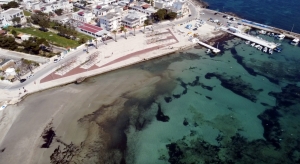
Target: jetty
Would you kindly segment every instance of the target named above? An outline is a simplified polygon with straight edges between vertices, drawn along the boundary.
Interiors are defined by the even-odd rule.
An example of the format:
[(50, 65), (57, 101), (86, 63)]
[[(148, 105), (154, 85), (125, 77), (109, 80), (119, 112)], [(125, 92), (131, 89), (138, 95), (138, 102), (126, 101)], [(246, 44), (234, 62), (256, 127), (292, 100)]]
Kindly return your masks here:
[(196, 38), (193, 38), (192, 42), (195, 43), (197, 43), (212, 50), (213, 53), (219, 53), (220, 51), (220, 50), (210, 45), (203, 42)]
[(225, 27), (222, 28), (220, 29), (228, 33), (236, 36), (241, 38), (252, 42), (262, 46), (266, 47), (270, 49), (274, 49), (278, 46), (275, 43), (267, 41), (268, 40), (264, 40), (260, 38), (247, 34), (242, 32), (230, 30), (230, 28), (223, 28)]

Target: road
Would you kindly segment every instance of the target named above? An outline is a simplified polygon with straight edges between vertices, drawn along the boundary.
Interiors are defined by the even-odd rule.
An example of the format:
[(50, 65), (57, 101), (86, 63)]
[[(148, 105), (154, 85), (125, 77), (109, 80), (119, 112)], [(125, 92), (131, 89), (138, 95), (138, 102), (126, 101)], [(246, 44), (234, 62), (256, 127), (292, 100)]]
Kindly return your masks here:
[[(84, 47), (82, 48), (76, 49), (76, 50), (66, 55), (64, 59), (59, 62), (55, 63), (52, 61), (51, 61), (43, 68), (35, 73), (34, 72), (34, 76), (22, 83), (20, 83), (10, 87), (6, 87), (6, 89), (15, 90), (24, 87), (29, 84), (33, 82), (41, 77), (46, 74), (48, 74), (54, 70), (54, 69), (59, 67), (62, 63), (63, 62), (65, 62), (71, 59), (80, 55), (85, 54), (85, 52), (83, 52), (85, 48)], [(190, 9), (190, 15), (192, 16), (182, 18), (177, 20), (175, 20), (169, 23), (165, 23), (165, 22), (153, 25), (154, 30), (158, 30), (159, 29), (168, 27), (172, 26), (172, 24), (176, 25), (177, 24), (181, 24), (189, 22), (189, 21), (197, 19), (199, 16), (198, 10), (196, 8), (193, 4), (189, 3), (188, 6)], [(119, 35), (118, 37), (117, 35), (117, 39), (121, 39), (125, 37)], [(136, 30), (136, 33), (140, 33), (143, 31), (141, 30)], [(89, 50), (93, 49), (95, 47), (89, 47)], [(98, 46), (102, 46), (100, 45), (104, 43), (98, 43)], [(127, 37), (130, 37), (128, 34)], [(126, 33), (129, 34), (129, 33), (130, 32)]]
[(3, 58), (11, 59), (15, 60), (19, 60), (23, 58), (33, 61), (40, 63), (44, 63), (48, 62), (48, 58), (44, 57), (38, 56), (22, 53), (17, 52), (3, 49), (0, 49), (0, 57)]

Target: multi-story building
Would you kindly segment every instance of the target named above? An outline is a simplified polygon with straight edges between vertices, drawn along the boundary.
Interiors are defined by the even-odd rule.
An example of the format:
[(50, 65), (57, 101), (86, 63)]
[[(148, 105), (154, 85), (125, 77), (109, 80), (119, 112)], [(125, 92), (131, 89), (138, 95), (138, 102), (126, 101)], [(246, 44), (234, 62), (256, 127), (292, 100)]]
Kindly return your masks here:
[(147, 18), (147, 15), (146, 14), (131, 10), (129, 10), (127, 15), (122, 19), (121, 24), (124, 26), (131, 28), (139, 26), (143, 26), (144, 22)]
[(29, 10), (36, 11), (36, 10), (40, 11), (44, 13), (50, 13), (50, 12), (54, 13), (55, 11), (56, 10), (61, 9), (65, 12), (72, 12), (73, 10), (73, 3), (71, 3), (67, 0), (57, 1), (59, 2), (54, 1), (53, 3), (49, 3), (53, 1), (50, 0), (46, 2), (48, 3), (39, 2), (41, 3), (34, 3), (30, 2), (26, 3), (26, 9)]
[(177, 13), (178, 16), (187, 14), (189, 10), (187, 5), (185, 1), (186, 0), (154, 0), (154, 7), (160, 9), (162, 9), (163, 8), (173, 12)]
[(13, 25), (13, 21), (12, 21), (14, 18), (19, 17), (20, 19), (20, 23), (22, 23), (26, 22), (26, 19), (24, 15), (23, 10), (21, 10), (17, 8), (11, 8), (9, 9), (4, 11), (0, 13), (0, 21), (1, 25), (0, 26), (2, 27), (9, 26)]
[(91, 13), (93, 12), (89, 12), (82, 10), (81, 11), (73, 13), (72, 14), (72, 19), (82, 22), (86, 23), (90, 23), (93, 17), (94, 18), (93, 14)]
[(156, 12), (157, 10), (153, 8), (150, 4), (146, 3), (132, 3), (131, 5), (130, 3), (129, 9), (133, 10), (146, 14), (148, 16), (150, 16)]
[(120, 25), (121, 21), (121, 17), (120, 13), (116, 12), (112, 13), (109, 13), (104, 16), (99, 17), (98, 25), (103, 28), (107, 30), (107, 31), (116, 30)]

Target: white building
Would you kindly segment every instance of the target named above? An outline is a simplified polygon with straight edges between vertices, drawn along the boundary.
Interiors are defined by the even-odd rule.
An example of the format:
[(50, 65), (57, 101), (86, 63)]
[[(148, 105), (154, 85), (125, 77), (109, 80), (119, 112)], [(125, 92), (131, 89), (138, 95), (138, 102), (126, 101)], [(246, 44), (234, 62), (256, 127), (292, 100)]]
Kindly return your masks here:
[(154, 0), (154, 5), (152, 5), (156, 8), (160, 9), (164, 8), (173, 12), (177, 13), (179, 15), (184, 15), (188, 13), (188, 7), (185, 0)]
[(128, 15), (127, 15), (122, 19), (121, 24), (124, 26), (131, 28), (139, 26), (143, 26), (145, 20), (147, 20), (147, 15), (136, 11), (130, 10), (129, 9)]
[(105, 35), (109, 35), (109, 32), (105, 30), (100, 27), (92, 25), (85, 23), (82, 23), (78, 24), (76, 29), (80, 32), (88, 35), (94, 37), (101, 37)]
[(56, 10), (61, 9), (65, 12), (72, 12), (73, 10), (73, 3), (71, 3), (67, 0), (56, 2), (55, 0), (53, 3), (49, 3), (53, 1), (47, 1), (47, 3), (39, 2), (30, 2), (26, 3), (25, 7), (27, 10), (31, 10), (33, 11), (38, 10), (44, 13), (48, 13), (50, 12), (54, 13), (55, 11)]
[(116, 12), (112, 13), (109, 13), (104, 16), (99, 17), (98, 25), (102, 28), (106, 29), (107, 31), (116, 30), (120, 25), (121, 21), (121, 17), (120, 13)]
[(72, 14), (72, 19), (82, 22), (87, 23), (91, 22), (92, 18), (94, 18), (93, 14), (92, 12), (88, 12), (81, 10), (81, 11), (73, 13)]
[(44, 3), (50, 3), (48, 4), (56, 2), (56, 0), (43, 0)]
[(1, 25), (0, 26), (2, 27), (9, 26), (13, 25), (13, 24), (12, 20), (17, 17), (21, 18), (20, 19), (20, 23), (22, 23), (26, 22), (26, 19), (24, 15), (23, 10), (21, 10), (17, 8), (11, 8), (9, 9), (4, 11), (0, 13), (0, 21)]
[(146, 14), (148, 16), (150, 16), (156, 12), (157, 10), (153, 8), (150, 4), (146, 3), (137, 3), (135, 4), (131, 4), (129, 7), (129, 9), (133, 10)]

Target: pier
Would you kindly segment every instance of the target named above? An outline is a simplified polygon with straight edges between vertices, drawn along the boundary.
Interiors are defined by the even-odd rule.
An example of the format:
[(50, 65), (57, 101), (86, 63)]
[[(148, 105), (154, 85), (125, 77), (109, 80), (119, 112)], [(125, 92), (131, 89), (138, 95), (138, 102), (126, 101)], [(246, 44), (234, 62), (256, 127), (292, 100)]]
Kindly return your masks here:
[(226, 28), (222, 28), (220, 29), (226, 32), (241, 38), (246, 40), (250, 40), (248, 41), (253, 42), (262, 46), (266, 47), (270, 49), (273, 49), (277, 47), (277, 45), (275, 43), (267, 41), (245, 33), (239, 32), (234, 32), (230, 31)]
[(214, 47), (203, 42), (198, 39), (194, 38), (193, 41), (195, 43), (197, 43), (212, 50), (213, 53), (219, 53), (220, 51), (220, 50)]

